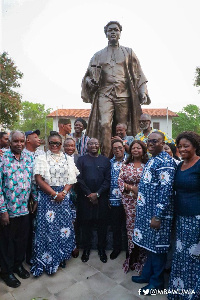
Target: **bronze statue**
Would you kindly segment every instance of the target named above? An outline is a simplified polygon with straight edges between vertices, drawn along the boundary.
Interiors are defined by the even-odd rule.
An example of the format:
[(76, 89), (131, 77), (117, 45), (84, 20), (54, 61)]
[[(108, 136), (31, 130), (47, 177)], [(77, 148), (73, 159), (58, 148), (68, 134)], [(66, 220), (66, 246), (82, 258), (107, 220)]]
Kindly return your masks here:
[(118, 42), (122, 31), (122, 26), (116, 21), (111, 21), (104, 27), (104, 31), (108, 40), (108, 46), (105, 48), (94, 54), (82, 82), (82, 91), (81, 96), (84, 102), (88, 103), (92, 103), (92, 107), (88, 125), (87, 136), (99, 139), (101, 142), (101, 153), (107, 156), (109, 155), (111, 146), (111, 137), (114, 136), (114, 131), (117, 123), (126, 123), (128, 128), (127, 133), (129, 135), (135, 136), (139, 130), (138, 129), (138, 120), (142, 112), (141, 108), (141, 104), (150, 104), (150, 99), (148, 95), (146, 84), (147, 80), (141, 68), (139, 61), (131, 48), (120, 46)]

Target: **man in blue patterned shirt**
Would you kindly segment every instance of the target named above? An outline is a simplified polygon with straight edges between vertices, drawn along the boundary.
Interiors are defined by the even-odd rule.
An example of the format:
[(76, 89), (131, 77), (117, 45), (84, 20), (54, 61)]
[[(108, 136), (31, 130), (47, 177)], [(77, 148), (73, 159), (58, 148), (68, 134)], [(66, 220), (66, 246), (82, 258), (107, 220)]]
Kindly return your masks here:
[(163, 151), (164, 139), (164, 133), (157, 131), (150, 134), (147, 141), (147, 146), (152, 157), (145, 165), (139, 185), (138, 192), (136, 216), (133, 238), (133, 242), (139, 246), (147, 250), (147, 259), (143, 268), (141, 276), (132, 276), (132, 281), (138, 283), (149, 283), (141, 289), (141, 294), (151, 294), (151, 290), (164, 288), (164, 270), (166, 262), (166, 257), (170, 244), (173, 210), (172, 194), (173, 190), (173, 184), (176, 167), (174, 160), (165, 152)]
[(114, 156), (110, 161), (111, 163), (111, 176), (110, 195), (109, 200), (111, 211), (111, 223), (113, 234), (113, 250), (111, 254), (110, 255), (110, 259), (116, 259), (119, 254), (120, 254), (122, 246), (122, 231), (123, 219), (125, 222), (125, 216), (124, 209), (122, 204), (121, 193), (119, 189), (118, 182), (119, 173), (121, 169), (122, 165), (125, 160), (125, 154), (124, 156), (125, 149), (123, 145), (123, 141), (120, 139), (113, 139), (111, 145), (111, 146)]
[(1, 277), (8, 286), (15, 288), (21, 284), (20, 282), (13, 273), (15, 273), (21, 278), (25, 279), (30, 276), (28, 271), (24, 269), (22, 263), (24, 259), (27, 241), (29, 222), (28, 213), (29, 215), (28, 206), (28, 202), (31, 192), (34, 200), (37, 201), (37, 194), (32, 183), (33, 158), (22, 151), (25, 144), (25, 134), (19, 131), (13, 131), (10, 135), (10, 150), (6, 151), (0, 159), (0, 229), (0, 255)]

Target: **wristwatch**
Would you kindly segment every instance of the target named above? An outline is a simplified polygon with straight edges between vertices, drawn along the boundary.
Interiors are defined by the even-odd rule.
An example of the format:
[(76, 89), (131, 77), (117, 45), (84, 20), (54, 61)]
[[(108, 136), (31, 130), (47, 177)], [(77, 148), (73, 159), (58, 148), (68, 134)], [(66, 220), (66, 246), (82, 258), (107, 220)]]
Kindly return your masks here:
[(96, 193), (98, 199), (100, 197), (99, 193)]

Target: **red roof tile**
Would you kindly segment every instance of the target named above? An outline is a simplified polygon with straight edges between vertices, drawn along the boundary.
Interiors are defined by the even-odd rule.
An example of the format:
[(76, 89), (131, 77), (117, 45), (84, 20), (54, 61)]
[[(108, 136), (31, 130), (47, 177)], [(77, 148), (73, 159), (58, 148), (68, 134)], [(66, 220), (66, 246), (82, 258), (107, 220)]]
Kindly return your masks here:
[[(59, 109), (57, 110), (52, 112), (46, 117), (73, 117), (77, 118), (80, 117), (84, 118), (88, 118), (90, 113), (90, 109)], [(147, 108), (148, 109), (144, 108), (142, 109), (143, 113), (146, 113), (152, 116), (153, 117), (166, 117), (167, 113), (167, 108), (163, 109)], [(169, 110), (168, 111), (168, 116), (171, 117), (176, 117), (179, 116), (175, 113)]]
[(52, 112), (46, 117), (73, 117), (77, 118), (80, 117), (84, 118), (88, 118), (90, 113), (90, 109), (59, 109), (57, 110)]
[[(167, 110), (166, 108), (162, 109), (158, 108), (160, 109), (150, 108), (144, 108), (142, 109), (143, 113), (146, 113), (153, 117), (166, 117), (167, 115)], [(175, 113), (169, 110), (168, 111), (168, 116), (171, 117), (177, 117), (179, 116)]]

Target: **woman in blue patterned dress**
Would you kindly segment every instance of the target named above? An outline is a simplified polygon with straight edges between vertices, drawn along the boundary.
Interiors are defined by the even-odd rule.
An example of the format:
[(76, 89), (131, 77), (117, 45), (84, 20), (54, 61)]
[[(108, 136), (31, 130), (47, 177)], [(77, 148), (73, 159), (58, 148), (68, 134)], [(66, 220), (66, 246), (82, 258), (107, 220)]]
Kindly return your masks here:
[(200, 299), (200, 156), (200, 136), (193, 132), (183, 132), (176, 138), (176, 143), (183, 161), (179, 165), (175, 177), (175, 205), (176, 227), (176, 245), (175, 252), (173, 256), (172, 267), (170, 278), (169, 290), (179, 290), (179, 295), (172, 294), (168, 294), (168, 299), (179, 299), (183, 300), (188, 299)]
[(60, 264), (63, 266), (64, 262), (70, 258), (75, 245), (75, 239), (73, 223), (71, 209), (69, 203), (69, 191), (71, 187), (76, 181), (76, 177), (79, 173), (72, 159), (67, 159), (61, 151), (62, 140), (60, 135), (56, 132), (52, 132), (48, 139), (49, 145), (49, 151), (47, 151), (46, 155), (41, 155), (36, 158), (33, 172), (36, 182), (39, 186), (38, 205), (35, 234), (33, 246), (33, 254), (31, 271), (34, 276), (40, 276), (45, 270), (47, 274), (52, 274), (56, 272)]

